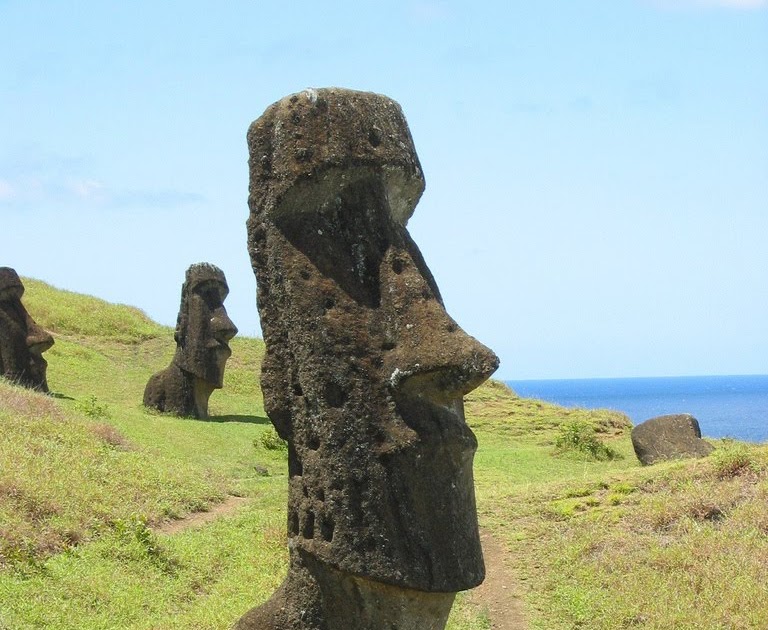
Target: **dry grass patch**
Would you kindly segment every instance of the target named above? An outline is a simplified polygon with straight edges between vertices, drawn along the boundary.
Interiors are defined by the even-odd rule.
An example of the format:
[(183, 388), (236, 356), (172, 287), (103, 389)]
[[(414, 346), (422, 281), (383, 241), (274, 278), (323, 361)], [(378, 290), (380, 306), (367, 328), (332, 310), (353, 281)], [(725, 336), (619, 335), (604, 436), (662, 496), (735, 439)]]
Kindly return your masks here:
[[(768, 575), (768, 447), (723, 442), (719, 456), (627, 470), (595, 482), (559, 482), (519, 497), (519, 501), (494, 505), (497, 520), (507, 519), (507, 528), (517, 533), (506, 538), (517, 559), (517, 568), (530, 592), (535, 627), (551, 630), (582, 627), (598, 630), (621, 628), (763, 628), (768, 607), (768, 591), (764, 588)], [(738, 459), (740, 466), (723, 465)]]
[(222, 496), (219, 482), (178, 462), (164, 462), (136, 449), (112, 426), (73, 412), (64, 412), (53, 398), (4, 383), (0, 383), (0, 496), (0, 565), (34, 564), (46, 557), (69, 548), (122, 520), (138, 517), (151, 521), (182, 513), (201, 506)]

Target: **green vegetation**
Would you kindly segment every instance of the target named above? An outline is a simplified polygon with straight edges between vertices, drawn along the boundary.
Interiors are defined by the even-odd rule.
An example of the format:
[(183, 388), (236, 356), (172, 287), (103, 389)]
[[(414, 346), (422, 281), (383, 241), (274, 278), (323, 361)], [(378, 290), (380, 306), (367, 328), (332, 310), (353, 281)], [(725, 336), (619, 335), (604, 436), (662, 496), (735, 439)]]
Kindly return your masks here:
[[(55, 289), (39, 281), (26, 280), (25, 304), (40, 324), (55, 333), (56, 343), (46, 355), (51, 397), (0, 382), (0, 566), (0, 628), (201, 628), (226, 628), (249, 607), (268, 596), (281, 580), (285, 570), (285, 452), (259, 447), (261, 433), (272, 430), (263, 412), (257, 373), (264, 345), (256, 339), (235, 339), (226, 379), (226, 396), (217, 391), (210, 400), (211, 421), (196, 421), (147, 412), (140, 403), (148, 375), (167, 366), (173, 353), (172, 329), (155, 325), (138, 310)], [(244, 507), (205, 526), (165, 536), (158, 528), (165, 522), (210, 508), (229, 495), (248, 497)]]
[[(211, 396), (209, 422), (149, 413), (140, 403), (148, 375), (167, 366), (173, 353), (172, 330), (154, 323), (138, 310), (55, 289), (39, 281), (26, 280), (25, 304), (38, 322), (55, 334), (56, 344), (47, 354), (52, 397), (0, 383), (0, 628), (103, 629), (224, 629), (249, 608), (268, 597), (284, 576), (287, 557), (285, 542), (286, 448), (264, 415), (258, 379), (264, 344), (255, 339), (235, 338), (224, 390)], [(766, 562), (768, 551), (768, 447), (723, 440), (709, 459), (639, 467), (628, 438), (629, 421), (621, 414), (604, 410), (569, 409), (518, 397), (500, 382), (490, 382), (468, 396), (465, 411), (479, 441), (475, 467), (480, 520), (507, 549), (532, 628), (762, 628), (768, 604)], [(449, 624), (450, 630), (479, 630), (492, 627), (486, 609), (469, 594), (460, 594)], [(164, 534), (163, 524), (216, 506), (231, 495), (245, 498), (236, 508), (207, 523)]]
[(100, 299), (57, 289), (43, 282), (31, 279), (23, 279), (26, 289), (24, 302), (38, 323), (44, 323), (45, 328), (56, 336), (66, 334), (94, 337), (127, 343), (136, 343), (162, 335), (162, 329), (138, 309), (127, 306), (110, 304)]
[[(768, 594), (765, 588), (768, 552), (768, 447), (725, 440), (715, 442), (716, 450), (708, 459), (673, 462), (643, 468), (636, 462), (621, 415), (604, 411), (566, 410), (542, 402), (517, 399), (500, 384), (492, 384), (468, 395), (469, 420), (480, 437), (476, 474), (481, 525), (489, 527), (506, 546), (525, 599), (530, 627), (544, 630), (641, 628), (764, 628)], [(567, 457), (552, 457), (552, 446), (570, 442)], [(591, 450), (605, 448), (614, 454), (609, 458), (595, 457)], [(520, 424), (529, 423), (533, 430), (526, 434)]]
[(615, 459), (623, 457), (618, 451), (604, 443), (597, 435), (595, 427), (591, 424), (583, 420), (575, 420), (566, 423), (561, 426), (555, 439), (555, 447), (559, 453), (569, 453), (584, 454), (595, 460), (600, 461)]

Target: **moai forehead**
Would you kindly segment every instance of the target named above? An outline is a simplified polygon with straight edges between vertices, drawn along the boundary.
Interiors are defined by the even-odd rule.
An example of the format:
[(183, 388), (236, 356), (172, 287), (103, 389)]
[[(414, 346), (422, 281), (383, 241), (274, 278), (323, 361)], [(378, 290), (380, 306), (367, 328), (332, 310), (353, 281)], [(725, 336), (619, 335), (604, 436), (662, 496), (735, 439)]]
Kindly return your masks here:
[(424, 189), (423, 174), (404, 115), (396, 102), (383, 95), (335, 88), (308, 89), (284, 98), (270, 106), (263, 115), (250, 126), (247, 137), (250, 150), (250, 200), (273, 220), (285, 213), (313, 211), (332, 201), (340, 189), (348, 187), (358, 180), (378, 178), (383, 182), (393, 220), (403, 225), (407, 223)]
[(15, 270), (9, 267), (0, 267), (0, 299), (2, 299), (2, 293), (10, 289), (19, 289), (22, 294), (24, 288), (20, 278)]
[(185, 276), (185, 290), (193, 290), (198, 286), (206, 282), (215, 282), (223, 285), (224, 293), (221, 300), (225, 298), (229, 291), (226, 279), (223, 271), (216, 266), (210, 263), (203, 262), (191, 265), (187, 270)]

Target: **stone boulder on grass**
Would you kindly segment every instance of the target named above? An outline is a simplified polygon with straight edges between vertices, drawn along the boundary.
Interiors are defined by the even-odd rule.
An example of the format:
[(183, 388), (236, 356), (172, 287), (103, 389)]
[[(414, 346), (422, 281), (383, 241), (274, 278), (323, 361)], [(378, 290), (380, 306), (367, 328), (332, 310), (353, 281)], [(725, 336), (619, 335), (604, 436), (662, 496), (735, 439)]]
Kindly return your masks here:
[(635, 453), (641, 463), (647, 465), (666, 460), (675, 459), (708, 456), (715, 448), (701, 438), (701, 432), (699, 424), (696, 418), (689, 414), (674, 414), (656, 417), (648, 420), (634, 427), (631, 433), (631, 439)]

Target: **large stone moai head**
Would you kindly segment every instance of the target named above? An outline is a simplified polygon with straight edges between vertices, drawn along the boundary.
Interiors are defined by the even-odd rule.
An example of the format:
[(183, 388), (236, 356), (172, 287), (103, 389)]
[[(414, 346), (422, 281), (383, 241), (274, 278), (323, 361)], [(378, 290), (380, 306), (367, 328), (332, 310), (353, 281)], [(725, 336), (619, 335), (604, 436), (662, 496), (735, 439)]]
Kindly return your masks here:
[(214, 265), (207, 263), (200, 263), (189, 266), (182, 289), (181, 301), (174, 338), (178, 348), (173, 362), (180, 368), (217, 388), (221, 388), (223, 384), (225, 364), (231, 353), (228, 343), (237, 333), (237, 329), (230, 319), (223, 304), (229, 292), (228, 286), (223, 271)]
[(144, 404), (149, 407), (179, 415), (207, 418), (208, 400), (213, 390), (223, 386), (225, 364), (231, 353), (228, 343), (237, 334), (237, 329), (228, 316), (223, 303), (229, 291), (224, 274), (218, 267), (208, 263), (197, 263), (188, 268), (182, 288), (181, 303), (174, 337), (177, 347), (172, 366), (152, 376), (147, 385), (144, 396)]
[(52, 336), (38, 325), (26, 310), (21, 301), (24, 291), (24, 287), (19, 276), (14, 269), (7, 267), (0, 267), (0, 375), (19, 384), (45, 392), (49, 392), (46, 377), (47, 363), (41, 355), (55, 343)]
[[(332, 88), (306, 91), (275, 103), (249, 128), (250, 174), (249, 250), (258, 286), (258, 302), (266, 349), (261, 376), (265, 408), (278, 433), (289, 443), (288, 535), (292, 558), (288, 578), (271, 603), (243, 617), (238, 628), (318, 628), (289, 620), (297, 590), (308, 591), (307, 583), (319, 584), (319, 594), (309, 609), (319, 609), (329, 628), (386, 628), (381, 619), (366, 624), (360, 612), (349, 611), (362, 592), (377, 592), (379, 612), (388, 606), (379, 601), (390, 588), (401, 609), (404, 593), (446, 593), (447, 610), (456, 591), (474, 587), (484, 579), (484, 568), (478, 535), (472, 469), (476, 439), (464, 421), (463, 396), (488, 378), (498, 365), (497, 356), (463, 331), (445, 311), (436, 283), (405, 227), (424, 188), (423, 174), (399, 104), (381, 95)], [(441, 621), (409, 620), (398, 618), (399, 628), (443, 628)], [(431, 604), (416, 597), (411, 608), (427, 610)], [(280, 622), (269, 623), (269, 615), (282, 615)], [(334, 616), (348, 621), (334, 626)]]

